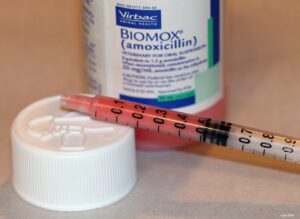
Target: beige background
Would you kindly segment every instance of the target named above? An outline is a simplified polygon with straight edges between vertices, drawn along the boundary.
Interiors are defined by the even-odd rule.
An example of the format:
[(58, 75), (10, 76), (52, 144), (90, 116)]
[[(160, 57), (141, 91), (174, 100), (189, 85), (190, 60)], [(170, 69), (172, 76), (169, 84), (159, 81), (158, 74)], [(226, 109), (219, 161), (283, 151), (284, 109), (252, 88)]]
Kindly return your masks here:
[[(112, 206), (94, 211), (74, 214), (68, 214), (46, 211), (32, 206), (19, 199), (12, 189), (10, 181), (11, 172), (10, 143), (10, 126), (13, 119), (22, 108), (34, 101), (47, 96), (68, 92), (79, 92), (84, 90), (85, 84), (81, 30), (80, 0), (29, 0), (25, 1), (2, 1), (0, 9), (0, 162), (0, 218), (167, 218), (240, 218), (242, 214), (244, 218), (280, 218), (289, 213), (295, 218), (300, 218), (300, 166), (206, 145), (202, 146), (197, 145), (180, 151), (148, 152), (138, 152), (138, 165), (140, 178), (135, 189), (126, 199)], [(300, 0), (253, 0), (249, 1), (235, 0), (225, 0), (225, 63), (228, 104), (228, 120), (239, 123), (300, 137), (300, 42)]]

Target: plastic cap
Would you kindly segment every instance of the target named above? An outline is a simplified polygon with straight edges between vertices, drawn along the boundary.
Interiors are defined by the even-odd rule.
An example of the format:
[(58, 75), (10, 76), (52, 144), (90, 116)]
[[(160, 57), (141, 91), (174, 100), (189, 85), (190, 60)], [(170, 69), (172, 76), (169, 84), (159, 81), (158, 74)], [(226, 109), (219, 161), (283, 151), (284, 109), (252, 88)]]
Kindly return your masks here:
[(56, 96), (36, 102), (22, 111), (15, 120), (12, 127), (12, 136), (13, 184), (16, 191), (21, 197), (30, 203), (43, 208), (61, 211), (80, 211), (98, 208), (115, 202), (126, 196), (134, 186), (137, 178), (136, 169), (136, 159), (134, 135), (134, 129), (109, 123), (91, 120), (88, 116), (61, 110), (59, 107), (60, 97)]

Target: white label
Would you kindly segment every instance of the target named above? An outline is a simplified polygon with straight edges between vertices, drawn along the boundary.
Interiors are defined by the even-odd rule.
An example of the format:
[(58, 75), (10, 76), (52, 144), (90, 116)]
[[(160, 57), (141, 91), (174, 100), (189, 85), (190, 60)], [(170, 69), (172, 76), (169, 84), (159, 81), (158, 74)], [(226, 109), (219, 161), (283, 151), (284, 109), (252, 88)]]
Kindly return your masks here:
[[(90, 86), (94, 93), (102, 92), (102, 94), (166, 108), (173, 108), (191, 113), (195, 113), (208, 108), (222, 98), (222, 78), (219, 59), (220, 39), (220, 8), (219, 1), (205, 0), (177, 0), (167, 1), (163, 0), (153, 1), (127, 0), (105, 1), (101, 5), (91, 0), (84, 0), (86, 36), (88, 67)], [(88, 16), (98, 19), (100, 15), (93, 15), (96, 11), (101, 14), (95, 7), (102, 8), (103, 22), (96, 27), (89, 21)], [(103, 76), (99, 76), (99, 66)], [(101, 21), (93, 21), (98, 24)], [(102, 34), (101, 37), (94, 36)]]

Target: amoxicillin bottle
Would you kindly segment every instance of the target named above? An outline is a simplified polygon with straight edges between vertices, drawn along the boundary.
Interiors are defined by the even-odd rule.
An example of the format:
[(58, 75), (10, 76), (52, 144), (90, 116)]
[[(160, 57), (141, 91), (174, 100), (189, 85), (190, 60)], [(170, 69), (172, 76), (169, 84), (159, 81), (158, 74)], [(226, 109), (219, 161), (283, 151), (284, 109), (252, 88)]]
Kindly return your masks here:
[[(141, 103), (140, 110), (144, 110), (142, 104), (147, 104), (218, 119), (222, 119), (225, 113), (224, 94), (221, 55), (221, 24), (222, 4), (221, 0), (83, 0), (84, 24), (87, 67), (89, 88), (92, 93), (105, 95), (135, 101)], [(139, 148), (152, 149), (173, 148), (188, 144), (190, 142), (182, 140), (138, 130), (137, 135), (137, 144)]]

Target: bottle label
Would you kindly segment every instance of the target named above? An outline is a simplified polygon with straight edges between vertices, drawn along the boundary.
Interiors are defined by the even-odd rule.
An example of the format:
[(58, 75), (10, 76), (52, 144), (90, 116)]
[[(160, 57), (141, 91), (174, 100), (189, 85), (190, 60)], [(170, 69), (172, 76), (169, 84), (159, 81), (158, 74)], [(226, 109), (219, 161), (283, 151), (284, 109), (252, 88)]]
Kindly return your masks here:
[(186, 0), (158, 1), (122, 0), (110, 1), (106, 0), (104, 4), (105, 12), (104, 32), (105, 44), (105, 73), (104, 84), (109, 85), (103, 90), (104, 94), (129, 100), (161, 107), (180, 110), (190, 113), (195, 113), (207, 109), (221, 99), (223, 94), (222, 77), (220, 66), (220, 0)]

